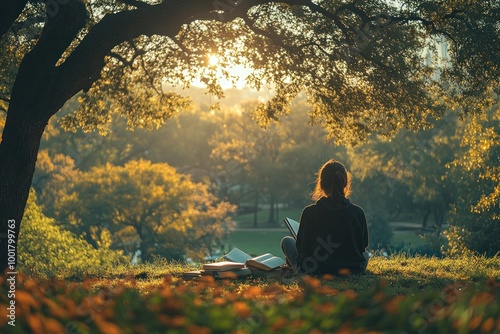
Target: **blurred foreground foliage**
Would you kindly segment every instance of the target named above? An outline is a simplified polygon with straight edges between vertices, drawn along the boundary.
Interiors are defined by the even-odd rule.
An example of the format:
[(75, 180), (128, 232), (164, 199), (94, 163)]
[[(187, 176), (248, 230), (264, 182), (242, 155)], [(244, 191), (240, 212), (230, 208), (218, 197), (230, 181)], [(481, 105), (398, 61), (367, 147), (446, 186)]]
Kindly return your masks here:
[[(120, 279), (85, 279), (83, 283), (54, 280), (33, 279), (21, 274), (17, 276), (15, 328), (8, 325), (8, 285), (4, 278), (0, 278), (0, 329), (9, 329), (9, 333), (57, 333), (61, 332), (88, 333), (273, 333), (331, 333), (335, 332), (362, 333), (372, 332), (383, 333), (500, 333), (500, 321), (497, 316), (500, 311), (498, 300), (500, 285), (499, 279), (485, 278), (484, 273), (498, 278), (500, 267), (498, 260), (475, 257), (458, 260), (418, 259), (400, 256), (390, 260), (378, 257), (368, 266), (372, 273), (360, 276), (318, 278), (307, 276), (261, 281), (218, 281), (208, 278), (202, 281), (184, 281), (170, 274), (162, 275), (154, 282), (131, 276)], [(404, 286), (414, 278), (409, 273), (415, 269), (416, 275), (434, 279), (440, 277), (439, 286), (429, 289), (425, 286)], [(430, 275), (429, 271), (440, 268), (442, 264), (455, 270), (443, 270), (437, 275)], [(399, 285), (402, 292), (396, 293), (393, 284)], [(464, 279), (448, 280), (443, 277), (461, 277)], [(428, 266), (427, 272), (422, 270), (422, 266)], [(469, 276), (473, 272), (481, 276)]]

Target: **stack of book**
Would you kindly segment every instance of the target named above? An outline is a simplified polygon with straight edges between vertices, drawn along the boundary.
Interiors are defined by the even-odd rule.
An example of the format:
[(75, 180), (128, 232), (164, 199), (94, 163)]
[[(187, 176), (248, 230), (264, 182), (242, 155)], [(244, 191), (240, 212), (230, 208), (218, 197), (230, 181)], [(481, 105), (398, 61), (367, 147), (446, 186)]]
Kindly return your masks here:
[[(205, 276), (211, 276), (217, 279), (230, 279), (252, 277), (276, 277), (281, 275), (281, 269), (285, 266), (286, 262), (281, 258), (268, 253), (255, 257), (253, 257), (241, 250), (235, 247), (228, 253), (223, 256), (224, 261), (204, 264), (202, 270), (189, 271), (182, 274), (182, 277), (186, 279), (196, 279)], [(296, 239), (300, 223), (287, 217), (283, 220), (291, 235)]]
[(204, 264), (201, 270), (189, 271), (182, 274), (182, 277), (186, 279), (195, 279), (204, 276), (212, 276), (216, 279), (233, 279), (250, 277), (276, 277), (280, 275), (281, 269), (286, 263), (283, 259), (268, 253), (255, 257), (253, 257), (241, 250), (235, 247), (228, 253), (223, 256), (224, 260), (219, 262), (208, 263)]

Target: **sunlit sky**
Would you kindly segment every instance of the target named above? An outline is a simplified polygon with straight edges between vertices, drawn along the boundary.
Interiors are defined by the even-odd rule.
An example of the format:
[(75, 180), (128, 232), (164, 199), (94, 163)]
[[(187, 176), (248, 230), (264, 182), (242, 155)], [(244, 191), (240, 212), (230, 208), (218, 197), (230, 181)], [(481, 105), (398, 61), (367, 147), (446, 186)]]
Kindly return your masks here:
[[(217, 73), (219, 80), (222, 89), (228, 89), (235, 88), (241, 90), (245, 87), (245, 79), (253, 70), (249, 68), (241, 65), (234, 65), (224, 69), (228, 71), (230, 78), (226, 79), (223, 74), (224, 68), (220, 67), (219, 60), (217, 56), (213, 54), (207, 55), (209, 62), (210, 66), (214, 67)], [(192, 82), (192, 85), (196, 87), (201, 87), (203, 88), (207, 86), (199, 80), (197, 79)]]

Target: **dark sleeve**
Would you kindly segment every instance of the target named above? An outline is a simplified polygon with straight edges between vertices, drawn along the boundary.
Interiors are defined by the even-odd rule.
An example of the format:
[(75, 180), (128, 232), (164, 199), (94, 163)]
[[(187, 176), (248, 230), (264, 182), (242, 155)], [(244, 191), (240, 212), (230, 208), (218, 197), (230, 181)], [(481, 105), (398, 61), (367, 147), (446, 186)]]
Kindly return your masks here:
[(313, 213), (312, 206), (307, 206), (302, 212), (299, 223), (299, 229), (297, 235), (296, 245), (299, 256), (300, 255), (304, 254), (304, 250), (306, 250), (309, 242), (307, 236), (309, 230), (310, 232), (311, 225), (313, 218)]

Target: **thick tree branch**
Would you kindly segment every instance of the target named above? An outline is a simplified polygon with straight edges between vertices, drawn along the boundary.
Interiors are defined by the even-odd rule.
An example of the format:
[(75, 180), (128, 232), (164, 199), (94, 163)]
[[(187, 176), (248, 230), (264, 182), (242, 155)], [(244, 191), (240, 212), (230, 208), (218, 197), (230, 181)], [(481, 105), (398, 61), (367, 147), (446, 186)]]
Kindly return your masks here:
[(114, 52), (110, 52), (109, 55), (109, 56), (118, 60), (124, 65), (128, 67), (131, 67), (132, 65), (132, 61), (129, 61), (119, 54), (118, 54)]
[(237, 1), (233, 4), (229, 1), (217, 1), (217, 0), (212, 3), (213, 5), (210, 11), (192, 16), (189, 21), (202, 20), (213, 20), (223, 22), (229, 22), (237, 18), (245, 17), (247, 14), (250, 8), (271, 3), (283, 3), (289, 5), (305, 6), (310, 4), (311, 0), (284, 0), (280, 1), (260, 0), (241, 0)]
[(118, 0), (118, 1), (130, 6), (137, 8), (144, 8), (150, 6), (149, 4), (136, 0)]
[(248, 16), (244, 16), (243, 19), (247, 26), (249, 28), (256, 34), (267, 38), (273, 42), (277, 45), (290, 52), (296, 52), (300, 50), (299, 48), (293, 47), (284, 43), (284, 41), (282, 37), (273, 33), (270, 31), (261, 29), (256, 26), (255, 27), (254, 21), (252, 21)]
[(47, 19), (39, 40), (33, 51), (38, 57), (43, 54), (43, 58), (39, 59), (41, 61), (46, 61), (48, 65), (55, 66), (64, 52), (73, 41), (78, 33), (85, 25), (87, 18), (87, 11), (84, 4), (79, 0), (70, 0), (67, 4), (58, 6), (57, 10), (51, 9), (47, 4)]
[(29, 0), (0, 0), (0, 39), (3, 37), (23, 10)]
[[(53, 87), (59, 85), (59, 79), (55, 74), (54, 68), (63, 53), (72, 42), (77, 34), (86, 22), (86, 9), (82, 2), (78, 0), (71, 0), (64, 5), (60, 5), (56, 10), (47, 6), (47, 19), (38, 42), (28, 54), (24, 57), (19, 69), (16, 80), (12, 89), (11, 100), (19, 104), (14, 107), (28, 113), (37, 120), (45, 121), (56, 111), (64, 104), (57, 102), (60, 99), (52, 99), (48, 98), (40, 100), (39, 97), (44, 96), (49, 97), (53, 95)], [(50, 110), (51, 114), (49, 115), (41, 113), (40, 110)], [(71, 97), (70, 95), (65, 101)]]
[[(63, 64), (58, 67), (61, 88), (69, 98), (81, 90), (88, 90), (95, 81), (99, 79), (101, 70), (104, 66), (104, 59), (115, 46), (143, 35), (149, 36), (160, 35), (173, 37), (177, 34), (181, 27), (194, 14), (211, 11), (213, 4), (192, 0), (190, 1), (170, 1), (155, 5), (107, 15), (97, 24), (92, 28)], [(69, 85), (70, 89), (63, 89)]]
[(322, 7), (318, 5), (311, 2), (306, 6), (314, 13), (320, 14), (323, 16), (333, 21), (336, 26), (340, 29), (345, 37), (349, 40), (351, 40), (350, 35), (350, 28), (343, 24), (337, 15), (326, 10)]
[(11, 31), (15, 34), (16, 34), (21, 30), (24, 28), (29, 27), (34, 24), (41, 23), (45, 22), (45, 16), (37, 16), (35, 17), (31, 17), (28, 19), (24, 21), (18, 22), (14, 22), (11, 27)]

